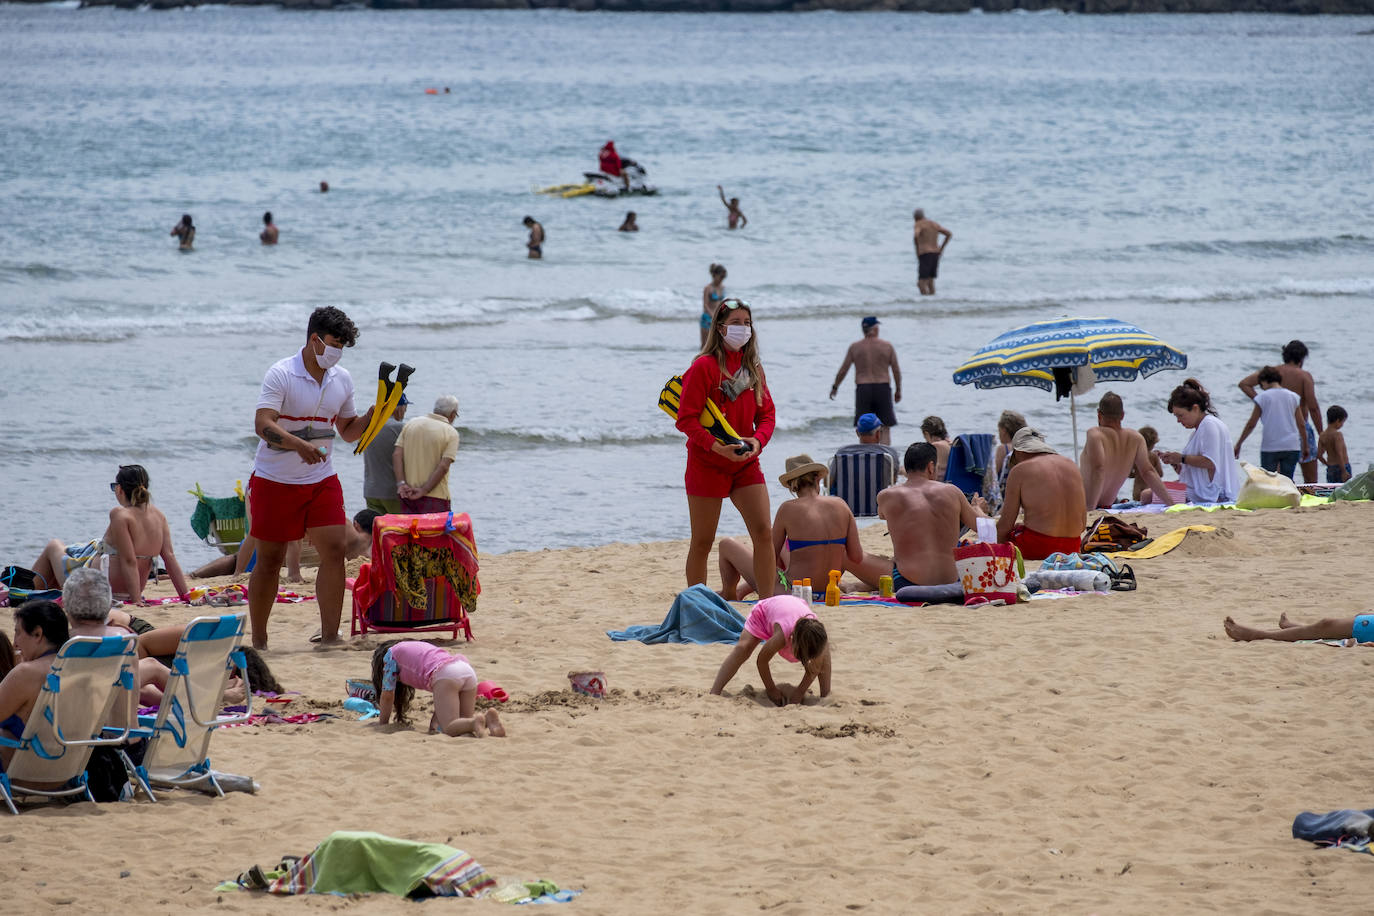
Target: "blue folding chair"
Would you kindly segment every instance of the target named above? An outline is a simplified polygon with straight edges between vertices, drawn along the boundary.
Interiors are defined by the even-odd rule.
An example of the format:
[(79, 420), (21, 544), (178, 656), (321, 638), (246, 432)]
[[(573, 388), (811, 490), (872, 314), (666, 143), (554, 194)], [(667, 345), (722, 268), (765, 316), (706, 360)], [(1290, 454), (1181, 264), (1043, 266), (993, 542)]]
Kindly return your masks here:
[[(142, 716), (132, 735), (149, 741), (141, 765), (136, 766), (125, 756), (125, 764), (141, 789), (152, 799), (152, 786), (209, 790), (222, 797), (224, 793), (210, 767), (208, 747), (215, 728), (248, 721), (252, 713), (252, 694), (244, 654), (240, 647), (244, 635), (246, 615), (242, 613), (197, 617), (187, 624), (173, 660), (167, 685), (157, 716)], [(244, 683), (247, 708), (241, 715), (220, 716), (224, 692), (230, 677), (237, 669)]]
[[(0, 794), (12, 815), (18, 813), (14, 800), (21, 796), (63, 797), (82, 796), (94, 803), (85, 772), (94, 746), (125, 744), (137, 715), (136, 690), (137, 639), (132, 635), (100, 637), (80, 636), (68, 640), (58, 652), (19, 740), (0, 737), (0, 744), (17, 749), (5, 771), (0, 773)], [(123, 703), (125, 726), (107, 729), (112, 711), (119, 709)]]

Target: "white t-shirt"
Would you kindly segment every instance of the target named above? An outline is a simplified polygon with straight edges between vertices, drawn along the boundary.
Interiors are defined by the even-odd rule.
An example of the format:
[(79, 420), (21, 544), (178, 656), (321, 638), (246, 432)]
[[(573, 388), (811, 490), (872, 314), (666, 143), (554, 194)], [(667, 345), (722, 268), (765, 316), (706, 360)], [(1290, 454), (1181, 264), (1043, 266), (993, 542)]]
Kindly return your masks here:
[(1301, 403), (1300, 395), (1290, 390), (1280, 386), (1261, 390), (1255, 394), (1254, 403), (1261, 408), (1262, 435), (1260, 449), (1267, 452), (1302, 451), (1302, 441), (1295, 416), (1295, 412)]
[(1182, 451), (1182, 455), (1203, 455), (1213, 462), (1214, 470), (1209, 481), (1207, 469), (1184, 464), (1179, 471), (1179, 478), (1186, 486), (1186, 502), (1205, 504), (1234, 502), (1240, 488), (1240, 468), (1234, 456), (1233, 443), (1228, 429), (1221, 419), (1206, 413)]
[[(305, 368), (300, 351), (275, 363), (265, 375), (256, 409), (272, 409), (279, 414), (279, 426), (296, 435), (310, 428), (317, 433), (324, 429), (332, 429), (339, 418), (346, 420), (356, 416), (353, 381), (347, 370), (337, 366), (327, 369), (321, 384), (317, 384)], [(282, 451), (269, 447), (266, 441), (260, 439), (254, 461), (254, 474), (275, 482), (290, 484), (313, 484), (333, 476), (332, 453), (337, 439), (312, 437), (310, 441), (329, 450), (324, 462), (307, 465), (294, 450)]]

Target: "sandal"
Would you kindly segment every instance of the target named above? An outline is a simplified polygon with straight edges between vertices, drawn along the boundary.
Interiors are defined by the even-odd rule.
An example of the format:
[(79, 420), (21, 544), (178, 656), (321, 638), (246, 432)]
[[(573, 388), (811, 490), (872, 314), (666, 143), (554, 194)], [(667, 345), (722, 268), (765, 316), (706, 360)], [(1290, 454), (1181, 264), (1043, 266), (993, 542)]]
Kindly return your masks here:
[(1130, 565), (1122, 563), (1119, 575), (1112, 578), (1110, 590), (1125, 591), (1132, 591), (1137, 589), (1137, 581), (1134, 573)]

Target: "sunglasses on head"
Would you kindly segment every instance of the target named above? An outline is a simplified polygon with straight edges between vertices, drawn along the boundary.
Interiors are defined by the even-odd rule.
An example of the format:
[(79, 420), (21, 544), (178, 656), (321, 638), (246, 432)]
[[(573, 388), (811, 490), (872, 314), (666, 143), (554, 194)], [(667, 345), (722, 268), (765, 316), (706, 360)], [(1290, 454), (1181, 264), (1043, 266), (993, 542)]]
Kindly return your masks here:
[(748, 301), (732, 297), (724, 300), (720, 303), (719, 309), (725, 311), (730, 311), (742, 307), (752, 311), (752, 307)]

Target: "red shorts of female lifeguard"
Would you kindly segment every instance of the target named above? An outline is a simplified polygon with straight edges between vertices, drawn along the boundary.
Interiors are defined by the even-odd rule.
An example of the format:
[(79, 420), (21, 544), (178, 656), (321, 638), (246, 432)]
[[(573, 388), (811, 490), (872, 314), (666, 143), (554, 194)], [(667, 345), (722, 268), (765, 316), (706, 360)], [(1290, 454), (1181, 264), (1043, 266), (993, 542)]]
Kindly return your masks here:
[(253, 475), (249, 483), (250, 532), (253, 537), (266, 541), (287, 542), (298, 540), (304, 536), (307, 529), (347, 524), (341, 486), (336, 474), (312, 484), (284, 484)]
[(757, 458), (742, 463), (727, 470), (695, 459), (689, 454), (684, 479), (687, 496), (726, 498), (741, 487), (766, 483)]

